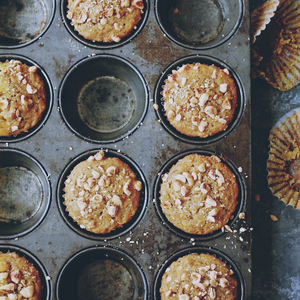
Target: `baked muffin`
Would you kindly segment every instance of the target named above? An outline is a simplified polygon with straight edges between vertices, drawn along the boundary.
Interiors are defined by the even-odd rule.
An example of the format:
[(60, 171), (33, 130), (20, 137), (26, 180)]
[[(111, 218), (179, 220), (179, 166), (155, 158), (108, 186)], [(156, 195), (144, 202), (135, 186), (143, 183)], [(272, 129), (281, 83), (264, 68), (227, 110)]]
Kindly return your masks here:
[(118, 42), (123, 38), (127, 36), (135, 29), (141, 18), (144, 6), (142, 0), (108, 0), (104, 1), (98, 0), (68, 0), (68, 7), (67, 18), (71, 20), (71, 23), (77, 32), (86, 39), (99, 42)]
[(0, 252), (0, 299), (15, 300), (19, 300), (28, 299), (37, 300), (41, 299), (42, 288), (41, 281), (39, 274), (36, 268), (24, 257), (20, 257), (17, 253), (13, 252), (4, 253)]
[(162, 278), (160, 290), (161, 300), (170, 300), (174, 299), (185, 300), (198, 300), (202, 299), (208, 300), (212, 299), (223, 300), (233, 300), (237, 299), (237, 281), (233, 274), (234, 273), (224, 262), (212, 255), (203, 253), (199, 254), (193, 253), (184, 256), (173, 262), (166, 270)]
[(66, 209), (72, 219), (80, 225), (80, 227), (97, 234), (106, 234), (122, 226), (132, 219), (138, 209), (140, 198), (140, 192), (142, 188), (142, 183), (137, 179), (135, 174), (126, 163), (115, 157), (105, 157), (102, 151), (75, 166), (65, 182), (64, 194)]
[(208, 234), (220, 229), (226, 225), (232, 216), (238, 203), (239, 188), (235, 176), (229, 168), (216, 156), (209, 156), (196, 154), (192, 154), (186, 156), (173, 165), (168, 173), (162, 175), (162, 182), (160, 192), (160, 205), (162, 210), (169, 222), (186, 233), (198, 235), (203, 235)]
[(205, 138), (216, 134), (226, 129), (234, 117), (237, 104), (237, 92), (235, 83), (228, 70), (212, 65), (207, 65), (198, 63), (186, 64), (169, 74), (163, 86), (162, 94), (162, 98), (166, 116), (171, 125), (178, 131), (186, 136)]
[(37, 124), (40, 120), (46, 107), (46, 93), (43, 79), (38, 75), (36, 66), (28, 66), (17, 60), (12, 60), (4, 62), (0, 62), (0, 136), (4, 137), (15, 136), (21, 133), (26, 132)]

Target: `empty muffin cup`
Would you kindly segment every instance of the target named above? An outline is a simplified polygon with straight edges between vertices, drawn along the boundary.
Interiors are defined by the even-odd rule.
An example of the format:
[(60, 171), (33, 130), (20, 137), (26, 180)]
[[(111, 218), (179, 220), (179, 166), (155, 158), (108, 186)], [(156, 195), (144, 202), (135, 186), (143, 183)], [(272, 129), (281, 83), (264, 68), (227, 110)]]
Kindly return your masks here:
[[(82, 20), (76, 20), (76, 26), (74, 26), (73, 20), (73, 14), (69, 12), (68, 5), (68, 0), (62, 0), (60, 8), (62, 18), (65, 26), (68, 31), (76, 40), (89, 47), (92, 47), (98, 49), (111, 49), (125, 45), (134, 39), (143, 29), (147, 21), (149, 13), (149, 0), (141, 0), (143, 8), (141, 8), (141, 14), (138, 22), (134, 21), (136, 17), (134, 15), (132, 19), (127, 16), (123, 24), (121, 23), (123, 12), (118, 16), (118, 11), (109, 11), (101, 17), (102, 10), (92, 18), (92, 22), (88, 23), (90, 21), (82, 12), (79, 17)], [(94, 37), (90, 36), (94, 25), (95, 29), (94, 33), (101, 31), (106, 32), (102, 35), (106, 35), (113, 30), (117, 29), (116, 33), (126, 27), (131, 21), (137, 24), (126, 34), (120, 40), (116, 35), (111, 42), (106, 42), (102, 39), (98, 40)], [(73, 0), (75, 6), (82, 4), (87, 12), (93, 14), (98, 8), (93, 7), (95, 3), (84, 1), (75, 3)], [(115, 25), (110, 29), (104, 26), (110, 26)], [(127, 7), (128, 11), (132, 11), (131, 7)], [(111, 18), (107, 21), (110, 14), (112, 14)], [(135, 1), (137, 6), (139, 6), (138, 1)], [(112, 22), (114, 17), (115, 23)], [(99, 1), (98, 6), (102, 1)], [(123, 9), (122, 4), (120, 9)], [(74, 28), (79, 27), (77, 30)], [(105, 2), (103, 5), (107, 5)]]
[(136, 226), (142, 219), (146, 211), (148, 200), (148, 187), (146, 179), (142, 171), (136, 163), (131, 159), (127, 156), (123, 154), (113, 150), (109, 149), (102, 150), (105, 158), (116, 157), (129, 166), (132, 171), (136, 174), (136, 179), (142, 183), (142, 187), (140, 191), (140, 195), (139, 204), (137, 210), (132, 218), (126, 223), (121, 227), (116, 228), (108, 233), (102, 234), (95, 233), (84, 228), (74, 221), (73, 219), (66, 210), (65, 200), (63, 196), (64, 194), (65, 182), (73, 169), (77, 165), (81, 162), (86, 161), (89, 157), (93, 156), (98, 153), (101, 149), (93, 149), (79, 155), (72, 160), (64, 169), (61, 174), (58, 182), (57, 191), (57, 198), (59, 210), (64, 220), (70, 228), (80, 235), (87, 238), (95, 240), (105, 240), (114, 239), (119, 237), (133, 230)]
[(149, 286), (145, 275), (143, 271), (136, 261), (127, 253), (116, 248), (108, 247), (100, 247), (96, 246), (81, 250), (72, 256), (63, 266), (58, 276), (56, 287), (56, 296), (58, 300), (70, 299), (77, 300), (83, 299), (88, 300), (106, 299), (145, 300), (149, 298)]
[(70, 130), (82, 138), (91, 142), (100, 143), (105, 143), (114, 142), (123, 138), (129, 135), (136, 130), (145, 116), (148, 105), (148, 88), (145, 79), (138, 69), (129, 62), (120, 57), (112, 55), (98, 55), (83, 59), (74, 65), (67, 73), (62, 81), (59, 93), (59, 100), (60, 110), (63, 118)]
[(209, 49), (218, 46), (226, 41), (233, 36), (240, 25), (244, 12), (244, 5), (242, 0), (227, 0), (223, 1), (215, 0), (204, 0), (200, 1), (194, 0), (155, 0), (155, 13), (157, 21), (161, 29), (171, 41), (181, 46), (192, 49)]
[(16, 149), (8, 149), (0, 148), (0, 193), (1, 197), (0, 208), (0, 238), (4, 239), (15, 238), (26, 234), (37, 228), (44, 219), (49, 209), (51, 200), (51, 188), (47, 173), (41, 164), (33, 157), (27, 153)]
[[(221, 140), (231, 133), (236, 128), (240, 122), (244, 113), (246, 100), (244, 88), (241, 80), (237, 73), (227, 64), (219, 59), (208, 55), (202, 55), (191, 55), (180, 58), (169, 65), (161, 74), (157, 81), (154, 92), (154, 101), (157, 108), (155, 111), (157, 117), (164, 128), (168, 132), (176, 138), (188, 143), (203, 145), (210, 144)], [(172, 126), (167, 117), (164, 107), (164, 102), (162, 99), (163, 87), (166, 80), (173, 70), (177, 70), (183, 66), (189, 64), (193, 64), (198, 63), (210, 66), (211, 65), (215, 66), (227, 71), (233, 80), (235, 84), (237, 96), (237, 105), (234, 112), (232, 120), (228, 124), (225, 130), (222, 130), (212, 135), (206, 137), (194, 136), (189, 136), (180, 132), (173, 126)], [(204, 88), (199, 87), (201, 91)], [(186, 100), (187, 103), (190, 100)]]
[[(49, 77), (47, 73), (34, 61), (26, 57), (20, 55), (14, 54), (2, 54), (0, 57), (0, 62), (4, 63), (5, 62), (13, 60), (19, 61), (23, 64), (25, 64), (30, 67), (35, 65), (37, 68), (37, 73), (43, 81), (45, 89), (46, 106), (40, 119), (35, 126), (28, 129), (28, 131), (20, 133), (16, 135), (6, 136), (0, 136), (0, 144), (1, 142), (5, 143), (18, 142), (28, 138), (32, 136), (37, 132), (44, 126), (50, 115), (53, 103), (53, 91), (51, 82)], [(22, 101), (21, 99), (17, 100)]]
[(174, 234), (182, 238), (198, 241), (205, 241), (209, 240), (214, 239), (222, 235), (225, 231), (221, 228), (210, 233), (204, 234), (193, 234), (186, 232), (179, 228), (173, 225), (168, 219), (164, 213), (161, 206), (160, 195), (161, 185), (163, 181), (165, 174), (169, 172), (172, 166), (173, 166), (180, 160), (189, 155), (194, 154), (209, 156), (214, 156), (218, 157), (223, 164), (225, 164), (234, 175), (238, 186), (238, 197), (237, 199), (238, 203), (231, 217), (226, 225), (231, 226), (237, 221), (240, 213), (244, 211), (246, 200), (246, 188), (245, 183), (240, 173), (234, 164), (230, 159), (226, 158), (222, 155), (210, 150), (198, 149), (192, 149), (180, 153), (176, 155), (166, 162), (159, 171), (157, 176), (155, 180), (153, 192), (155, 209), (157, 213), (159, 218), (164, 226)]
[(0, 244), (0, 252), (4, 253), (4, 254), (9, 252), (11, 253), (15, 253), (21, 257), (24, 257), (28, 262), (32, 264), (38, 272), (41, 280), (42, 290), (41, 296), (41, 300), (50, 300), (51, 298), (52, 291), (51, 286), (49, 273), (43, 264), (35, 255), (24, 248), (17, 246)]
[(20, 0), (16, 1), (0, 1), (0, 48), (16, 48), (28, 45), (38, 39), (47, 31), (51, 24), (55, 13), (55, 0), (43, 0), (35, 1)]
[[(161, 296), (160, 291), (162, 279), (163, 275), (173, 262), (184, 256), (191, 254), (207, 254), (211, 255), (225, 263), (229, 268), (232, 271), (233, 275), (237, 282), (237, 295), (236, 300), (244, 300), (246, 296), (245, 289), (246, 291), (245, 281), (244, 277), (239, 267), (228, 255), (216, 248), (209, 246), (196, 246), (194, 247), (190, 247), (182, 249), (176, 252), (166, 259), (166, 260), (158, 271), (155, 277), (153, 287), (154, 299), (161, 300)], [(192, 281), (195, 283), (196, 279)]]

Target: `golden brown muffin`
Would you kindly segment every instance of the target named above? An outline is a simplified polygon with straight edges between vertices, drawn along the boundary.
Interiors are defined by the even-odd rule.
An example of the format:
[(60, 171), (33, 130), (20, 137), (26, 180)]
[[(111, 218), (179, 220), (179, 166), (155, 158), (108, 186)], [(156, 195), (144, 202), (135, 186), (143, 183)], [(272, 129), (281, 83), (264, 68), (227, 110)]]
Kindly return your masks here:
[(161, 300), (209, 300), (213, 299), (222, 300), (233, 300), (237, 299), (237, 279), (233, 276), (233, 272), (224, 262), (212, 255), (201, 253), (202, 254), (193, 253), (179, 258), (177, 261), (173, 262), (163, 275), (160, 290), (161, 296)]
[(24, 300), (22, 299), (40, 300), (42, 291), (41, 279), (37, 270), (28, 260), (23, 257), (20, 257), (17, 253), (13, 252), (4, 253), (0, 252), (0, 299), (7, 300)]
[(46, 107), (46, 94), (43, 80), (37, 73), (37, 66), (28, 66), (16, 60), (11, 60), (4, 62), (0, 62), (0, 136), (15, 136), (21, 133), (26, 132), (37, 124), (41, 118)]
[(129, 35), (136, 27), (141, 18), (144, 6), (142, 0), (108, 0), (104, 1), (98, 0), (68, 0), (68, 9), (67, 18), (71, 20), (71, 23), (79, 34), (86, 39), (99, 42), (118, 42), (123, 38)]
[(221, 131), (225, 130), (233, 119), (237, 105), (237, 94), (235, 82), (230, 75), (228, 69), (222, 69), (213, 65), (208, 65), (197, 63), (192, 64), (185, 64), (177, 70), (173, 70), (167, 78), (163, 87), (162, 95), (167, 119), (174, 128), (184, 135), (203, 138), (214, 135)]
[(142, 188), (142, 183), (136, 178), (136, 174), (131, 170), (129, 166), (118, 158), (104, 157), (104, 152), (98, 152), (97, 154), (80, 163), (73, 169), (65, 182), (64, 194), (66, 209), (73, 220), (79, 224), (81, 228), (84, 228), (90, 232), (104, 234), (123, 226), (126, 223), (134, 216), (138, 208), (140, 199), (140, 191)]
[(160, 203), (162, 210), (169, 222), (186, 233), (201, 235), (208, 234), (220, 229), (226, 225), (234, 212), (238, 203), (238, 197), (239, 191), (237, 182), (235, 176), (229, 168), (216, 156), (208, 156), (196, 154), (192, 154), (184, 157), (171, 167), (170, 171), (162, 176), (163, 181), (161, 185), (160, 196)]

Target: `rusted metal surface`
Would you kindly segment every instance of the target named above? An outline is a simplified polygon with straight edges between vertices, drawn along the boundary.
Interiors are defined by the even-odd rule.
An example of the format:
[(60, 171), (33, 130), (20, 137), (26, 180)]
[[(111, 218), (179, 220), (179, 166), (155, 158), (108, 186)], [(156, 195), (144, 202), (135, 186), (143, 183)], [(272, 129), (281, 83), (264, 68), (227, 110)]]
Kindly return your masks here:
[[(194, 47), (184, 47), (170, 40), (161, 29), (155, 14), (157, 6), (154, 0), (144, 1), (148, 11), (143, 26), (138, 35), (121, 46), (100, 48), (84, 44), (71, 35), (63, 21), (64, 3), (57, 0), (54, 6), (48, 1), (46, 7), (53, 6), (55, 10), (54, 18), (43, 35), (30, 43), (11, 47), (1, 45), (0, 54), (6, 59), (13, 55), (23, 56), (38, 64), (50, 79), (51, 86), (52, 104), (49, 110), (49, 115), (40, 129), (29, 137), (20, 140), (1, 139), (0, 148), (6, 150), (15, 149), (30, 153), (45, 169), (48, 175), (52, 194), (50, 207), (43, 222), (31, 232), (12, 237), (2, 236), (0, 242), (2, 249), (9, 245), (23, 248), (35, 254), (47, 270), (50, 295), (46, 299), (56, 299), (56, 285), (60, 270), (69, 259), (78, 252), (90, 247), (111, 247), (123, 251), (139, 265), (145, 278), (137, 279), (138, 284), (146, 284), (144, 293), (133, 294), (132, 299), (153, 299), (153, 286), (156, 274), (166, 259), (177, 251), (190, 247), (211, 247), (227, 255), (237, 265), (242, 275), (243, 287), (240, 299), (251, 299), (251, 180), (250, 87), (250, 50), (248, 1), (236, 1), (242, 4), (243, 12), (240, 26), (236, 30), (234, 35), (221, 44), (205, 49)], [(245, 204), (242, 209), (246, 215), (245, 219), (236, 218), (231, 227), (232, 232), (226, 230), (215, 238), (204, 240), (182, 237), (175, 234), (163, 224), (155, 209), (154, 185), (161, 169), (168, 160), (179, 153), (193, 149), (211, 151), (232, 162), (239, 173), (245, 186)], [(128, 157), (140, 168), (145, 177), (145, 188), (147, 196), (145, 213), (137, 225), (128, 232), (116, 238), (95, 239), (80, 235), (67, 224), (59, 211), (59, 179), (66, 166), (76, 157), (87, 151), (92, 151), (96, 149), (109, 149)], [(209, 143), (191, 143), (175, 137), (165, 130), (153, 106), (155, 98), (155, 87), (158, 80), (168, 66), (176, 60), (189, 55), (208, 56), (223, 62), (233, 70), (241, 82), (244, 98), (242, 115), (237, 125), (230, 133), (219, 140)], [(61, 85), (67, 72), (82, 59), (115, 56), (125, 60), (136, 68), (145, 82), (143, 87), (146, 92), (144, 101), (145, 111), (138, 120), (137, 126), (131, 133), (113, 141), (105, 140), (99, 141), (75, 134), (65, 122), (61, 109)], [(131, 295), (130, 287), (125, 295)]]

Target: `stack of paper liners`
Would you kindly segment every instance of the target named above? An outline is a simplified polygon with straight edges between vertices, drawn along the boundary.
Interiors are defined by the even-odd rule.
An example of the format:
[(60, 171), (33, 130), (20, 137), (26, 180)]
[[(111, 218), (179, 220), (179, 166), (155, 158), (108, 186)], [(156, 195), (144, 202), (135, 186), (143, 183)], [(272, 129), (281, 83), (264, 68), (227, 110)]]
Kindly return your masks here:
[(288, 205), (291, 205), (295, 208), (300, 209), (300, 107), (291, 111), (281, 118), (272, 129), (269, 137), (270, 145), (269, 156), (267, 162), (267, 169), (268, 173), (267, 178), (269, 187), (275, 196)]
[(282, 91), (289, 90), (298, 84), (300, 80), (300, 0), (269, 0), (252, 12), (251, 17), (252, 33), (252, 78), (258, 77), (266, 81), (274, 87)]

